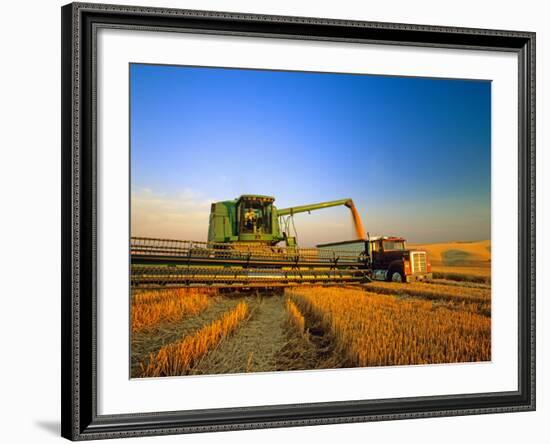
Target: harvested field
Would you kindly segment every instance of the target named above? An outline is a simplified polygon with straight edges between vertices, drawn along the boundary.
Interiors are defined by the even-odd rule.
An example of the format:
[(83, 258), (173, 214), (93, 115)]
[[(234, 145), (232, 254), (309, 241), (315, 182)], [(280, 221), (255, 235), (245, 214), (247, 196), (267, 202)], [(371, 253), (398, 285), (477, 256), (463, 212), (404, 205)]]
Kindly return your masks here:
[(457, 267), (433, 266), (432, 269), (434, 279), (443, 279), (461, 282), (468, 282), (490, 284), (491, 282), (491, 267)]
[(236, 329), (243, 320), (245, 320), (249, 312), (248, 306), (245, 302), (241, 302), (232, 310), (227, 312), (219, 319), (204, 327), (193, 335), (184, 337), (181, 341), (164, 346), (155, 354), (151, 354), (147, 365), (142, 365), (141, 370), (141, 376), (172, 376), (188, 374), (193, 367), (199, 362), (201, 358), (205, 355)]
[(490, 288), (476, 288), (436, 284), (438, 283), (409, 283), (404, 285), (391, 282), (372, 282), (365, 286), (367, 290), (373, 292), (394, 295), (403, 295), (416, 296), (427, 299), (446, 299), (472, 302), (470, 301), (481, 302), (491, 301), (491, 292)]
[(325, 327), (332, 332), (337, 342), (337, 346), (353, 366), (400, 365), (484, 361), (490, 360), (490, 318), (469, 312), (456, 312), (441, 308), (436, 308), (431, 301), (421, 300), (402, 300), (393, 296), (386, 296), (359, 290), (335, 288), (296, 288), (288, 291), (292, 299), (300, 307), (322, 321)]
[[(139, 293), (133, 297), (133, 308), (140, 307), (135, 313), (159, 313), (154, 315), (139, 314), (135, 319), (154, 319), (154, 322), (141, 321), (141, 327), (132, 317), (133, 329), (131, 337), (131, 377), (173, 375), (198, 375), (391, 365), (405, 365), (435, 363), (472, 362), (490, 360), (491, 291), (489, 283), (438, 279), (429, 283), (391, 283), (374, 281), (362, 287), (293, 287), (278, 291), (220, 293), (216, 290), (202, 290), (210, 293), (169, 290)], [(243, 303), (247, 307), (245, 315), (242, 311)], [(157, 308), (162, 306), (169, 307), (164, 311)], [(232, 321), (225, 319), (232, 313)]]
[(491, 283), (483, 283), (463, 281), (456, 281), (445, 279), (432, 279), (431, 283), (442, 285), (447, 285), (460, 287), (465, 288), (472, 288), (491, 289)]
[(187, 289), (182, 288), (160, 291), (148, 291), (137, 294), (133, 296), (131, 313), (132, 317), (132, 331), (135, 333), (144, 329), (153, 327), (162, 322), (170, 322), (177, 321), (186, 316), (190, 316), (198, 314), (207, 308), (212, 300), (214, 294), (213, 290), (207, 289)]
[(259, 297), (252, 307), (250, 319), (232, 336), (220, 344), (219, 348), (208, 355), (191, 373), (196, 374), (212, 374), (272, 371), (277, 369), (277, 360), (279, 351), (285, 344), (287, 339), (286, 330), (287, 313), (281, 295)]
[(411, 297), (429, 300), (431, 300), (435, 306), (444, 307), (453, 310), (465, 311), (472, 312), (487, 316), (491, 315), (491, 290), (489, 286), (477, 287), (458, 285), (446, 283), (442, 284), (437, 282), (427, 283), (409, 283), (405, 285), (396, 283), (382, 282), (372, 282), (366, 285), (366, 290), (371, 292), (395, 296), (403, 298)]
[(226, 312), (234, 308), (240, 300), (248, 301), (245, 299), (237, 299), (223, 298), (219, 296), (212, 296), (212, 301), (207, 309), (195, 316), (186, 318), (182, 318), (178, 321), (165, 321), (161, 322), (154, 327), (137, 332), (131, 336), (131, 373), (132, 377), (139, 377), (141, 364), (146, 362), (151, 353), (156, 353), (162, 347), (182, 339), (183, 337), (191, 335), (220, 317)]

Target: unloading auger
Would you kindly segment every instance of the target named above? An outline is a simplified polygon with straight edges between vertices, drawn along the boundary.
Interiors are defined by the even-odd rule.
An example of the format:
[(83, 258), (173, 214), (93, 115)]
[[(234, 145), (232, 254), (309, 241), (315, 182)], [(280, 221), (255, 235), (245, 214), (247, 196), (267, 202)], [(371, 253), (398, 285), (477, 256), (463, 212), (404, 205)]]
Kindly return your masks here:
[(358, 239), (365, 239), (363, 225), (352, 200), (344, 199), (281, 209), (275, 207), (273, 197), (258, 195), (243, 195), (234, 200), (213, 203), (211, 207), (207, 242), (201, 242), (135, 237), (131, 238), (132, 287), (178, 286), (271, 287), (307, 284), (362, 283), (369, 279), (367, 275), (366, 258), (353, 251), (328, 251), (315, 248), (298, 248), (293, 218), (295, 214), (343, 205), (351, 210)]

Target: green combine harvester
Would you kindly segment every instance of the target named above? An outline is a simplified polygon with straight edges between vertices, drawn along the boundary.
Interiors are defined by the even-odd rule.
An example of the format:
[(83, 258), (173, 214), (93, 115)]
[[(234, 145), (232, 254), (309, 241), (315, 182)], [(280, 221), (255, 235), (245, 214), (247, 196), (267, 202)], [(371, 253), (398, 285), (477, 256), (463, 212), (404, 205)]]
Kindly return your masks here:
[(329, 251), (312, 248), (298, 248), (293, 215), (343, 205), (351, 210), (358, 239), (365, 239), (362, 223), (351, 198), (281, 209), (275, 207), (273, 197), (258, 195), (242, 195), (238, 199), (213, 203), (211, 207), (207, 242), (202, 242), (133, 237), (131, 241), (132, 287), (184, 286), (257, 287), (270, 287), (309, 284), (364, 282), (368, 280), (366, 258), (349, 251)]
[(295, 214), (314, 211), (326, 208), (344, 205), (351, 209), (355, 208), (352, 199), (344, 199), (281, 209), (277, 209), (273, 204), (275, 199), (269, 196), (251, 195), (243, 195), (237, 199), (223, 202), (213, 203), (211, 208), (208, 235), (208, 241), (216, 243), (229, 243), (235, 245), (263, 244), (272, 246), (284, 242), (287, 247), (296, 247), (296, 237), (289, 235), (292, 219)]

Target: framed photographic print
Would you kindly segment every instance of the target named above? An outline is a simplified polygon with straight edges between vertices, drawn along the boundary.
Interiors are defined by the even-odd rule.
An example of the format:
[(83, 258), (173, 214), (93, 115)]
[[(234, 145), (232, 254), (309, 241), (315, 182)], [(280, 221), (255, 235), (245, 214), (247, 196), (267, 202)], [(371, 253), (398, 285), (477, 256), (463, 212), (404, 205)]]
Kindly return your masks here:
[(534, 410), (535, 400), (535, 34), (523, 32), (75, 3), (62, 7), (62, 436), (77, 440)]

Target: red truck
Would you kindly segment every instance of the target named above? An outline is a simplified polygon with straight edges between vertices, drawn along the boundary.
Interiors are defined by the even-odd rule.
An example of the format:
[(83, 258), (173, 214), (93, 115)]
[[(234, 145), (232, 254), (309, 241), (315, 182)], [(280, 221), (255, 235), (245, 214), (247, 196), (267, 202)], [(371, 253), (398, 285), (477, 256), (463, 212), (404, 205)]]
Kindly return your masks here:
[(371, 237), (367, 240), (358, 240), (330, 243), (317, 245), (317, 248), (330, 250), (355, 252), (363, 257), (370, 271), (370, 277), (375, 280), (402, 282), (427, 281), (432, 279), (431, 265), (426, 251), (419, 249), (407, 249), (405, 238), (389, 236)]

